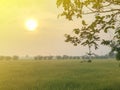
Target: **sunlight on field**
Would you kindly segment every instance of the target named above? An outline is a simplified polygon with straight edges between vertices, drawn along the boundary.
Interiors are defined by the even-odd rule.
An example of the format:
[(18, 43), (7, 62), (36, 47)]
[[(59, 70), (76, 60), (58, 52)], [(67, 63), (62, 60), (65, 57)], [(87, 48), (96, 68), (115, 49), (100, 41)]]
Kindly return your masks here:
[(78, 60), (78, 61), (69, 60), (53, 61), (55, 60), (50, 61), (44, 60), (46, 61), (34, 61), (30, 60), (32, 61), (0, 61), (0, 90), (119, 90), (120, 86), (119, 87), (120, 79), (120, 71), (118, 65), (119, 64), (115, 61), (95, 61), (91, 63), (86, 63), (88, 62), (82, 63)]

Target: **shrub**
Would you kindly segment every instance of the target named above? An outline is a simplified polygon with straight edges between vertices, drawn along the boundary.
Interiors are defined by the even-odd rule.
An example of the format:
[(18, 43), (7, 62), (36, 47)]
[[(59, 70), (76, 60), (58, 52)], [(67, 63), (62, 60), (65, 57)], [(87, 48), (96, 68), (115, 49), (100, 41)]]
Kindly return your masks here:
[(91, 63), (93, 61), (89, 59), (88, 62), (89, 63)]
[(116, 57), (117, 60), (120, 61), (120, 52), (117, 52)]

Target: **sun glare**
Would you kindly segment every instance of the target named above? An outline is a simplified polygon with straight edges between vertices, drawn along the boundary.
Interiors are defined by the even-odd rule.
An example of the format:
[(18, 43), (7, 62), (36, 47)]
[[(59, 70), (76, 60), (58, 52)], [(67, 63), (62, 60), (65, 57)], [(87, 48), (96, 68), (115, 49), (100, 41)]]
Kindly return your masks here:
[(33, 31), (37, 29), (36, 28), (38, 27), (38, 24), (36, 20), (34, 19), (28, 19), (25, 23), (26, 27), (29, 31)]

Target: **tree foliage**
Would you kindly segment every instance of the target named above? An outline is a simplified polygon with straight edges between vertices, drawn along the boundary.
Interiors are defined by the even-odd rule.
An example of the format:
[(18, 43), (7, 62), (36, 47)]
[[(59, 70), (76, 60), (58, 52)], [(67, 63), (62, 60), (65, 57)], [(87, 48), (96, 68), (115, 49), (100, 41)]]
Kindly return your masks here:
[(107, 45), (110, 47), (111, 47), (111, 49), (110, 53), (112, 53), (116, 52), (116, 59), (119, 60), (120, 60), (120, 42), (115, 40), (116, 39), (112, 40), (103, 40), (102, 44)]
[[(87, 45), (90, 49), (93, 45), (94, 46), (96, 50), (98, 47), (98, 41), (100, 41), (100, 36), (98, 34), (102, 31), (104, 31), (104, 33), (108, 33), (109, 30), (113, 30), (114, 35), (112, 40), (116, 40), (114, 41), (120, 44), (120, 0), (57, 0), (57, 4), (56, 2), (58, 8), (61, 7), (63, 11), (59, 15), (59, 16), (63, 16), (67, 18), (65, 19), (72, 20), (76, 17), (76, 18), (81, 19), (82, 26), (81, 28), (77, 28), (73, 30), (74, 34), (75, 34), (74, 36), (67, 34), (65, 34), (66, 40), (66, 42), (70, 42), (74, 44), (75, 46), (79, 44), (82, 45), (86, 46)], [(90, 22), (92, 23), (89, 23), (85, 20), (83, 20), (83, 16), (90, 15), (90, 14), (95, 16), (94, 17), (93, 21)], [(110, 45), (112, 41), (111, 40), (107, 42), (107, 40), (105, 39), (103, 39), (102, 44), (111, 46)], [(115, 45), (118, 50), (115, 49), (116, 52), (119, 53), (120, 48), (118, 48), (119, 47)], [(112, 49), (114, 48), (113, 46)]]

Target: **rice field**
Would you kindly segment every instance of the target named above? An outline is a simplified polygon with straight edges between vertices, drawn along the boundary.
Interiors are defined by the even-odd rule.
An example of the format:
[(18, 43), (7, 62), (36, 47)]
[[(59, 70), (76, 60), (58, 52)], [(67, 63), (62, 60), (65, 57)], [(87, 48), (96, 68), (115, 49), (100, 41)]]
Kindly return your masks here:
[(0, 61), (0, 90), (120, 90), (120, 67), (118, 67), (118, 62), (114, 60), (95, 60), (91, 63), (86, 63), (88, 62), (81, 63), (81, 61), (79, 60), (42, 60), (38, 61), (32, 60), (20, 60), (16, 61)]

